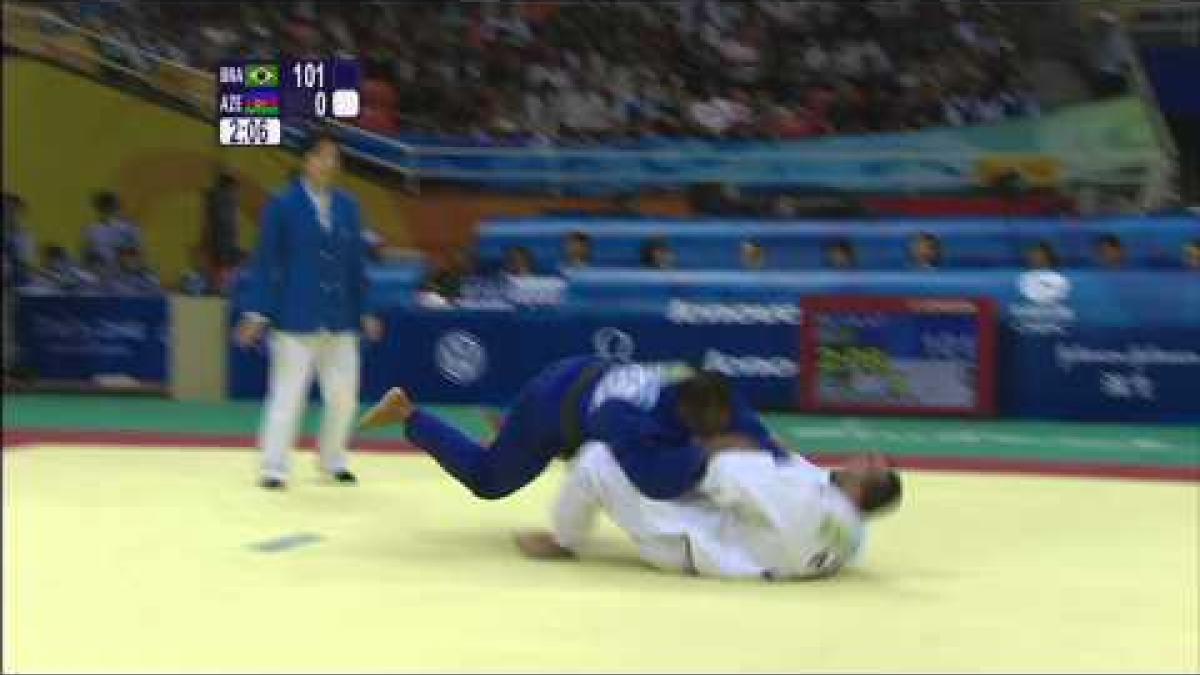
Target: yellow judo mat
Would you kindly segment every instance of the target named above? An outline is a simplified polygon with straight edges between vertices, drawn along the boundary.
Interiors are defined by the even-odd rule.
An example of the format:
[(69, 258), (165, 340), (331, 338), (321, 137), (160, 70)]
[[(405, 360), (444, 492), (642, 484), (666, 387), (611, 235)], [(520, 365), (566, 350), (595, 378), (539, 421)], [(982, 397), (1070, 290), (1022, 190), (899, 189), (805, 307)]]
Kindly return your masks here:
[(39, 447), (4, 453), (4, 661), (7, 672), (616, 671), (1194, 671), (1200, 670), (1200, 602), (1198, 598), (1200, 488), (1196, 484), (909, 473), (905, 506), (874, 525), (862, 565), (828, 581), (778, 583), (721, 581), (673, 576), (641, 566), (621, 534), (606, 524), (600, 530), (596, 556), (581, 562), (537, 562), (521, 558), (509, 541), (514, 528), (543, 526), (560, 478), (556, 471), (504, 502), (478, 502), (423, 456), (366, 455), (355, 460), (363, 485), (350, 489), (317, 481), (311, 455), (299, 455), (292, 488), (283, 494), (254, 488), (255, 454), (245, 451)]

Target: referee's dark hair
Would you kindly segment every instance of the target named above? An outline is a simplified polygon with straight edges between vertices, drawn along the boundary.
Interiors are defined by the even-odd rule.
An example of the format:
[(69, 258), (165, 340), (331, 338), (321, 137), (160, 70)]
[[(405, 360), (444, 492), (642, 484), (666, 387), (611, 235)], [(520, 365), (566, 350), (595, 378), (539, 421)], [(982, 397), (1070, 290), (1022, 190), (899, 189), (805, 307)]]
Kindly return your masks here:
[(306, 156), (317, 150), (321, 144), (327, 142), (333, 144), (340, 149), (340, 142), (338, 136), (328, 127), (323, 126), (313, 129), (304, 139), (300, 145), (301, 155)]

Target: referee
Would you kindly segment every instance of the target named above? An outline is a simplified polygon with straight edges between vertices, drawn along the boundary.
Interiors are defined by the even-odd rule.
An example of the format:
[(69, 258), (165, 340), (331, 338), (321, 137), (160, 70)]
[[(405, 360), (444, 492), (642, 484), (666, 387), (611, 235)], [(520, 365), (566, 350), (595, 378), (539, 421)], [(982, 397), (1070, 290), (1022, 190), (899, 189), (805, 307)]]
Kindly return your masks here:
[(351, 195), (332, 186), (340, 167), (340, 149), (334, 137), (325, 130), (311, 136), (304, 150), (304, 173), (271, 199), (264, 211), (260, 239), (253, 263), (244, 312), (236, 329), (236, 341), (244, 348), (258, 343), (271, 327), (269, 390), (258, 439), (262, 454), (260, 486), (267, 489), (284, 489), (289, 478), (290, 454), (315, 370), (325, 408), (319, 439), (320, 469), (338, 483), (352, 485), (358, 481), (348, 467), (347, 444), (357, 410), (359, 377), (358, 328), (372, 342), (382, 338), (384, 324), (366, 309), (365, 247), (359, 205)]

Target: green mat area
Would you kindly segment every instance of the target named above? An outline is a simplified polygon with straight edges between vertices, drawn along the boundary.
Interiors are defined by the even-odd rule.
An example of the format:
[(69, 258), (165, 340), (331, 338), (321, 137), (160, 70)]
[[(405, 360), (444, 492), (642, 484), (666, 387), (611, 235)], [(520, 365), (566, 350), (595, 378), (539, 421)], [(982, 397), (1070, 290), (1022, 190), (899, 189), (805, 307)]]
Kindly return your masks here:
[[(836, 453), (874, 447), (898, 455), (986, 457), (1120, 463), (1161, 466), (1200, 466), (1200, 428), (1192, 426), (1113, 425), (1018, 421), (983, 421), (952, 419), (915, 419), (768, 414), (766, 418), (769, 427), (784, 442), (797, 450)], [(167, 433), (253, 435), (257, 431), (261, 409), (260, 402), (194, 403), (152, 398), (24, 394), (4, 396), (3, 423), (6, 428), (91, 430), (124, 430)], [(487, 424), (478, 406), (430, 406), (431, 410), (474, 435), (487, 434)], [(315, 432), (319, 425), (319, 406), (311, 406), (305, 421), (305, 433)], [(364, 434), (363, 438), (403, 438), (402, 430), (395, 428)]]

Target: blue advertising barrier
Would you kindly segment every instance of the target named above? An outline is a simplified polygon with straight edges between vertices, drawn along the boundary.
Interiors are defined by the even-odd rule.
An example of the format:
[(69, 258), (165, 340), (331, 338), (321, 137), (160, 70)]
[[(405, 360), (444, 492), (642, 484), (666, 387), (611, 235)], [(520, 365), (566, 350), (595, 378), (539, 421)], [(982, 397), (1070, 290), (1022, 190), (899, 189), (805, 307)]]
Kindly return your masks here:
[[(755, 405), (771, 409), (792, 409), (802, 404), (798, 365), (802, 362), (799, 311), (795, 303), (731, 303), (676, 304), (667, 308), (619, 309), (568, 308), (514, 312), (396, 308), (387, 316), (388, 336), (381, 344), (363, 346), (363, 399), (375, 399), (390, 386), (403, 385), (421, 402), (502, 404), (510, 400), (526, 381), (554, 358), (581, 353), (596, 353), (614, 358), (656, 362), (688, 361), (726, 372)], [(1089, 325), (1050, 303), (1009, 315), (1001, 323), (997, 341), (998, 372), (997, 399), (1000, 416), (1136, 422), (1200, 422), (1200, 324), (1125, 326)], [(237, 398), (261, 397), (265, 384), (264, 353), (231, 347), (231, 395)]]
[(100, 376), (122, 376), (143, 383), (166, 384), (168, 375), (169, 312), (166, 297), (127, 297), (40, 295), (20, 295), (16, 311), (16, 325), (22, 365), (32, 370), (40, 379), (84, 381)]
[(568, 300), (579, 305), (667, 308), (682, 301), (762, 303), (792, 302), (811, 295), (872, 295), (924, 297), (992, 297), (1000, 304), (1002, 319), (1032, 331), (1073, 327), (1200, 327), (1200, 275), (1195, 272), (1131, 270), (1116, 271), (1088, 270), (1053, 271), (995, 270), (760, 272), (726, 271), (662, 271), (638, 269), (619, 270), (595, 268), (568, 272)]
[(1165, 422), (1200, 423), (1200, 326), (1168, 328), (1072, 328), (1059, 335), (1024, 334), (1005, 326), (1000, 335), (998, 360), (1000, 371), (998, 394), (1001, 412), (1007, 416), (1130, 422)]
[[(387, 315), (387, 335), (381, 344), (362, 343), (362, 398), (375, 399), (388, 388), (402, 383), (419, 399), (427, 402), (501, 404), (510, 400), (523, 383), (555, 358), (593, 352), (619, 359), (697, 362), (717, 366), (744, 355), (767, 355), (743, 366), (763, 371), (764, 376), (743, 378), (742, 387), (751, 399), (762, 405), (787, 406), (795, 399), (796, 353), (799, 341), (798, 312), (793, 306), (782, 319), (793, 323), (774, 327), (734, 325), (683, 325), (672, 323), (660, 312), (596, 311), (563, 309), (520, 311), (394, 309)], [(261, 397), (265, 391), (266, 355), (264, 349), (244, 350), (231, 346), (231, 396), (236, 398)]]

